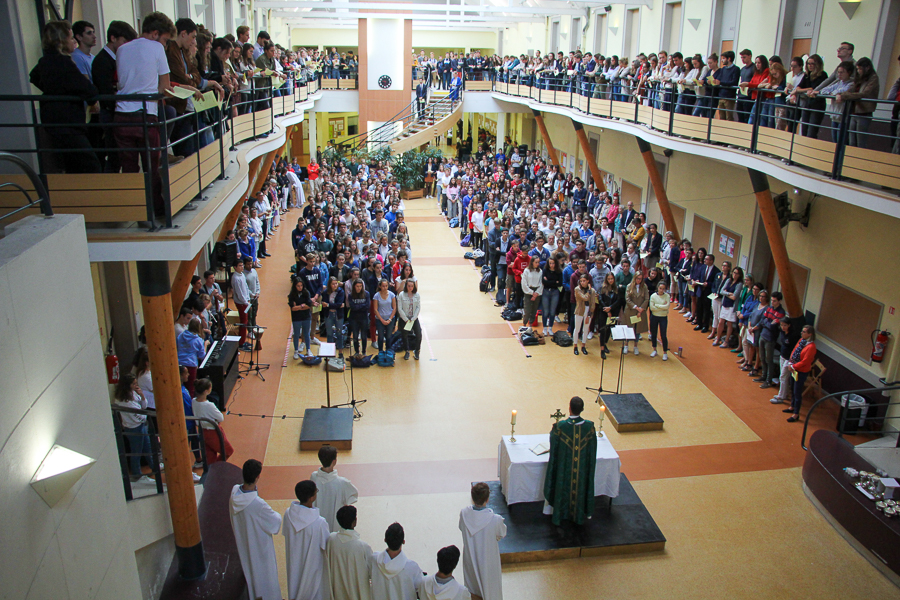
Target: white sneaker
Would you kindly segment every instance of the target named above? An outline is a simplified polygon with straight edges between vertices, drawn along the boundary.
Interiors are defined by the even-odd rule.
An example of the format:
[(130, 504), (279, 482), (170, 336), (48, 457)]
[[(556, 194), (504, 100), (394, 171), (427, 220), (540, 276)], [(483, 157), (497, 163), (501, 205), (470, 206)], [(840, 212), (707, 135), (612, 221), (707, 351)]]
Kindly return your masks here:
[(192, 473), (194, 483), (199, 483), (201, 479), (201, 477), (195, 473)]
[(686, 320), (687, 320), (691, 319), (693, 315), (692, 314), (689, 310), (684, 316)]
[(651, 358), (653, 358), (657, 356), (657, 351), (655, 350), (653, 350), (650, 355)]
[(298, 350), (299, 354), (304, 355), (306, 354), (306, 344), (301, 342), (298, 347), (299, 348)]
[(593, 338), (593, 332), (591, 331), (589, 331), (587, 335), (587, 339), (589, 340)]
[(293, 357), (294, 360), (296, 360), (300, 358), (300, 353), (298, 349), (294, 354)]
[(634, 355), (639, 355), (639, 350), (637, 346), (635, 346), (634, 349)]
[(662, 357), (663, 362), (668, 360), (667, 353), (664, 353)]
[(143, 475), (138, 479), (132, 482), (133, 485), (155, 485), (156, 481), (152, 479), (145, 475)]
[(623, 354), (627, 354), (629, 352), (629, 348), (626, 344), (626, 346), (623, 346), (622, 352)]
[(320, 343), (318, 339), (314, 337), (312, 337), (310, 341), (311, 345), (315, 345), (316, 346), (320, 345)]

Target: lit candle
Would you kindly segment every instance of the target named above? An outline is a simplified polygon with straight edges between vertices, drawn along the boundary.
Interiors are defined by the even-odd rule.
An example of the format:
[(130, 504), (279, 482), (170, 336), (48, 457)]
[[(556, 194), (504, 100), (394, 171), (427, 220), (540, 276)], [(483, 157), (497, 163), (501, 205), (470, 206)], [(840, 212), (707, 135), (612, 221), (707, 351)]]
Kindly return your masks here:
[(517, 412), (517, 410), (512, 410), (511, 417), (511, 424), (514, 425), (516, 424)]

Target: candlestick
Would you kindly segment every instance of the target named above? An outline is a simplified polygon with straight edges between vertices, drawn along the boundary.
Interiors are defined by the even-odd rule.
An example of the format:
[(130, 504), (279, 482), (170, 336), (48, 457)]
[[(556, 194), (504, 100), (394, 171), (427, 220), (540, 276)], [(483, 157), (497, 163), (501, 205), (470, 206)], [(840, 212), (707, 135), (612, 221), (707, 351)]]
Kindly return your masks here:
[(517, 412), (517, 410), (512, 410), (511, 417), (511, 424), (514, 425), (516, 424)]
[(512, 423), (511, 426), (511, 434), (509, 442), (514, 443), (516, 442), (515, 436), (514, 438), (515, 423)]
[(603, 422), (605, 415), (606, 409), (606, 405), (600, 404), (600, 418), (598, 432), (598, 437), (603, 437), (602, 430)]

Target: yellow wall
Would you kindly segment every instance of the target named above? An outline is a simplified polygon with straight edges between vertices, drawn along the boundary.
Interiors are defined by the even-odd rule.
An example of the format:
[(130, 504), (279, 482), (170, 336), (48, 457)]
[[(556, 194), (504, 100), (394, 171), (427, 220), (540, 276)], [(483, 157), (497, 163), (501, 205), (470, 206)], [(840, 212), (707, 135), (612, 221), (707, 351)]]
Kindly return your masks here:
[(463, 31), (443, 31), (413, 30), (412, 43), (413, 48), (417, 51), (422, 48), (444, 47), (482, 50), (487, 49), (493, 51), (497, 44), (497, 34), (493, 32)]
[(503, 51), (504, 55), (513, 55), (527, 54), (528, 49), (535, 50), (540, 50), (543, 54), (548, 46), (545, 39), (548, 29), (545, 25), (536, 23), (523, 23), (516, 27), (503, 30)]
[(642, 6), (640, 10), (640, 51), (646, 54), (655, 53), (659, 51), (660, 35), (662, 24), (663, 2), (658, 0), (653, 3), (653, 7)]
[[(713, 0), (691, 0), (683, 4), (683, 12), (684, 18), (682, 26), (682, 41), (680, 51), (687, 57), (697, 53), (705, 57), (708, 50), (710, 34), (711, 16)], [(689, 23), (687, 19), (700, 19), (697, 30)]]
[(329, 48), (333, 46), (358, 46), (358, 32), (353, 29), (295, 28), (291, 30), (291, 37), (290, 42), (292, 46), (299, 46), (307, 48), (311, 47), (321, 49), (325, 46)]
[(329, 140), (331, 140), (329, 122), (330, 120), (339, 118), (344, 119), (345, 125), (344, 129), (345, 135), (339, 136), (335, 138), (335, 142), (341, 142), (352, 136), (347, 134), (348, 129), (347, 120), (350, 116), (358, 117), (358, 113), (346, 112), (316, 112), (317, 128), (317, 145), (325, 148)]
[[(855, 45), (854, 55), (857, 59), (863, 57), (872, 57), (876, 32), (875, 25), (878, 21), (882, 4), (881, 0), (868, 0), (860, 2), (852, 20), (848, 19), (838, 2), (826, 1), (824, 6), (817, 50), (824, 58), (829, 71), (837, 65), (836, 49), (841, 41), (849, 41)], [(890, 59), (896, 62), (896, 54)]]
[[(743, 0), (741, 6), (740, 24), (734, 49), (736, 56), (741, 49), (747, 48), (753, 51), (754, 55), (761, 54), (770, 55), (775, 52), (777, 23), (780, 7), (780, 0)], [(738, 56), (734, 63), (740, 66), (740, 60)]]

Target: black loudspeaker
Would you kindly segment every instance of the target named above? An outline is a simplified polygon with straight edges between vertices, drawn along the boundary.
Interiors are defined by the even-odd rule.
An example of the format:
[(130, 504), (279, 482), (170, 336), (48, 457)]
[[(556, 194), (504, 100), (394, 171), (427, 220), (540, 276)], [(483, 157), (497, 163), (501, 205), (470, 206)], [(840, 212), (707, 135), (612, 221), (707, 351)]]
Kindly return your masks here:
[(232, 267), (237, 260), (238, 246), (236, 241), (232, 242), (216, 242), (214, 249), (214, 256), (217, 265), (223, 267)]

